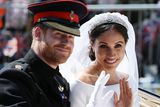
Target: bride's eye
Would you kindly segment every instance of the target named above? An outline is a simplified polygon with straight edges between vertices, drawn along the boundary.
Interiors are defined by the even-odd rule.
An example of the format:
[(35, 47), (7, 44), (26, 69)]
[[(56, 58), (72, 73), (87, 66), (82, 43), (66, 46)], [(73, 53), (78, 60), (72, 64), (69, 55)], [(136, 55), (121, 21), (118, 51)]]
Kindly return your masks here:
[(101, 45), (98, 47), (103, 48), (107, 48), (107, 46), (105, 45)]
[(121, 44), (117, 44), (116, 43), (115, 48), (121, 48), (123, 46)]

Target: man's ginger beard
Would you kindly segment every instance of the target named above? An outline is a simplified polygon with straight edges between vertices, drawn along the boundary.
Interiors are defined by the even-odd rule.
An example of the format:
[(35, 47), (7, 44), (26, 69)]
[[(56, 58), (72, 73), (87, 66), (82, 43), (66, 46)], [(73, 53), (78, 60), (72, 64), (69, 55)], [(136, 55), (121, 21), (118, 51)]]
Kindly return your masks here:
[(72, 53), (70, 52), (67, 56), (63, 56), (58, 52), (60, 51), (56, 52), (56, 51), (53, 46), (52, 48), (49, 44), (42, 42), (39, 44), (39, 51), (41, 55), (44, 59), (45, 60), (49, 63), (52, 64), (60, 64), (66, 62), (66, 61), (70, 55)]

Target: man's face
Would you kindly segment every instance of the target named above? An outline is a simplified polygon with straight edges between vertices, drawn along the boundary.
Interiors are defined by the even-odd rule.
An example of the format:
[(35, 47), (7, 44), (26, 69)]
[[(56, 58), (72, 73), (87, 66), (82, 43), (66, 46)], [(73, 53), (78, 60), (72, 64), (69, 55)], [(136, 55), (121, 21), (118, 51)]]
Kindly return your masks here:
[(66, 62), (66, 61), (70, 55), (73, 49), (74, 45), (74, 36), (70, 34), (65, 33), (60, 31), (51, 29), (47, 29), (46, 32), (41, 35), (42, 37), (42, 41), (40, 43), (39, 50), (41, 55), (44, 59), (46, 61), (51, 64), (60, 64)]

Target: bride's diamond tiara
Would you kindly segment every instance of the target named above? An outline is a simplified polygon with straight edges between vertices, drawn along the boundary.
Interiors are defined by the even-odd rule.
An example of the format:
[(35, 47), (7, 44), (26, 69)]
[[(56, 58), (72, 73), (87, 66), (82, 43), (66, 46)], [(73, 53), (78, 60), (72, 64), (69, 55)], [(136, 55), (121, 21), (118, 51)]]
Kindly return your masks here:
[(119, 13), (102, 13), (104, 14), (96, 15), (89, 21), (90, 29), (91, 32), (95, 27), (104, 23), (115, 23), (119, 24), (123, 26), (128, 30), (128, 28), (127, 24), (128, 18), (126, 16), (122, 15)]

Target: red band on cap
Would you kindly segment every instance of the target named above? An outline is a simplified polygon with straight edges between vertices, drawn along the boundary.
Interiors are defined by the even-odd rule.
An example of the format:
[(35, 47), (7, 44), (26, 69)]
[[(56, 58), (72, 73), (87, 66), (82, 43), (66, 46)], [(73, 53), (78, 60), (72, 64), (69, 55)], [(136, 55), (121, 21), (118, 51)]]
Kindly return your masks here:
[(34, 19), (34, 23), (38, 22), (39, 19), (44, 18), (50, 17), (50, 18), (54, 17), (52, 18), (58, 18), (67, 20), (72, 21), (78, 23), (79, 23), (79, 19), (78, 15), (73, 13), (72, 15), (72, 12), (41, 12), (36, 14), (35, 13)]

